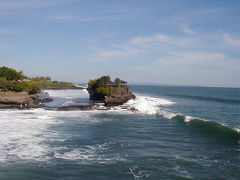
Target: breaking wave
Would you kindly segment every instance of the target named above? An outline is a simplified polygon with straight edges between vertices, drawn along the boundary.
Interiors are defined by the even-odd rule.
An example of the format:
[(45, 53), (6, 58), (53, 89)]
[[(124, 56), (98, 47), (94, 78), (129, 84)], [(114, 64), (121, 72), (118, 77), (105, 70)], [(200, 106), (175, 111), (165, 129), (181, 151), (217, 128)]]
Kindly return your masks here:
[[(161, 116), (167, 119), (181, 121), (186, 123), (192, 128), (197, 128), (205, 133), (218, 135), (224, 137), (231, 138), (240, 139), (240, 130), (237, 128), (233, 128), (219, 122), (202, 119), (197, 117), (193, 117), (178, 113), (170, 111), (167, 107), (177, 103), (167, 99), (145, 96), (140, 95), (142, 94), (137, 94), (136, 99), (130, 100), (122, 106), (116, 107), (111, 108), (108, 112), (115, 113), (126, 113), (132, 111), (144, 114), (156, 115)], [(47, 92), (51, 97), (56, 98), (63, 98), (66, 100), (60, 105), (69, 105), (74, 104), (77, 99), (88, 99), (89, 95), (86, 89), (82, 90), (47, 90)], [(211, 100), (215, 100), (227, 102), (231, 102), (230, 100), (226, 99), (219, 99), (203, 97), (191, 97), (192, 98), (201, 98)], [(101, 113), (101, 110), (105, 110), (107, 108), (103, 105), (97, 105), (99, 110), (94, 111)], [(62, 115), (67, 112), (62, 112)], [(237, 102), (239, 101), (232, 101)]]
[(178, 114), (171, 119), (182, 120), (184, 120), (184, 122), (188, 123), (189, 126), (193, 128), (197, 128), (199, 130), (204, 132), (204, 133), (216, 135), (227, 138), (240, 139), (240, 129), (236, 128), (232, 128), (228, 126), (225, 124), (214, 121), (207, 120), (193, 117), (189, 116), (186, 116)]
[(144, 96), (138, 96), (135, 100), (131, 100), (126, 103), (129, 107), (130, 110), (132, 107), (137, 110), (139, 113), (146, 114), (158, 115), (171, 120), (176, 120), (181, 121), (187, 123), (190, 127), (195, 128), (209, 134), (218, 135), (222, 137), (237, 139), (240, 139), (240, 129), (236, 128), (229, 127), (228, 125), (214, 121), (207, 120), (195, 117), (188, 116), (178, 113), (173, 112), (162, 106), (169, 106), (174, 104), (176, 103), (166, 99), (148, 97)]

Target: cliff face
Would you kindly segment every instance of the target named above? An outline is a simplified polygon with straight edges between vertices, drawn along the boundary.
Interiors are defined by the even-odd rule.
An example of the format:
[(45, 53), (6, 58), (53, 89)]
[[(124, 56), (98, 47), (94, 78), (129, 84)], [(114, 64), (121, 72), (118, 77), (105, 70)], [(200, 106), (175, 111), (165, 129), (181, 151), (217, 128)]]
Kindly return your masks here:
[(104, 94), (90, 94), (90, 99), (93, 100), (99, 100), (104, 101), (105, 105), (108, 106), (116, 106), (121, 105), (125, 103), (129, 100), (131, 99), (135, 99), (135, 95), (133, 95), (129, 89), (129, 87), (125, 86), (123, 87), (118, 87), (118, 91), (113, 91), (107, 96), (102, 95)]
[[(114, 106), (121, 105), (127, 102), (127, 101), (131, 99), (135, 99), (136, 96), (129, 91), (125, 91), (125, 88), (123, 88), (123, 91), (119, 94), (117, 94), (113, 93), (108, 96), (105, 96), (105, 97), (104, 101), (106, 106)], [(128, 88), (127, 86), (126, 88)]]
[(88, 91), (90, 96), (90, 100), (103, 101), (105, 97), (106, 96), (100, 93), (91, 93)]
[(37, 97), (36, 95), (28, 95), (28, 93), (26, 92), (15, 92), (9, 91), (7, 92), (0, 92), (0, 108), (20, 108), (24, 106), (33, 106), (34, 104), (34, 100), (38, 98)]
[(7, 92), (0, 92), (0, 109), (3, 108), (34, 108), (41, 107), (43, 102), (49, 102), (53, 99), (47, 98), (39, 98), (37, 94), (30, 95), (26, 92), (17, 92), (9, 91)]

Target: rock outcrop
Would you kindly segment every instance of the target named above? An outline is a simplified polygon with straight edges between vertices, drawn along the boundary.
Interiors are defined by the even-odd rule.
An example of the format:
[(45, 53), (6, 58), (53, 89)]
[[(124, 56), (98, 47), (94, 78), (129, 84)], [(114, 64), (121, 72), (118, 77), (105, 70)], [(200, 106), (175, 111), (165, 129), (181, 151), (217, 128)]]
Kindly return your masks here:
[(67, 106), (62, 106), (58, 108), (57, 109), (57, 110), (62, 111), (71, 111), (80, 110), (84, 111), (93, 110), (93, 106), (89, 105), (71, 105)]
[(114, 82), (112, 82), (110, 76), (103, 76), (103, 77), (93, 80), (91, 80), (89, 81), (87, 90), (88, 90), (90, 96), (90, 100), (101, 101), (105, 103), (105, 106), (116, 106), (121, 105), (127, 102), (128, 100), (136, 98), (134, 97), (136, 96), (132, 94), (129, 87), (126, 84), (128, 83), (118, 78), (116, 78)]
[(117, 93), (112, 93), (108, 96), (105, 96), (104, 100), (105, 106), (116, 106), (121, 105), (125, 103), (129, 100), (131, 99), (135, 99), (137, 97), (129, 91), (129, 87), (121, 87), (121, 91)]
[(0, 92), (0, 108), (24, 108), (33, 108), (42, 107), (42, 102), (50, 101), (53, 100), (49, 98), (47, 99), (42, 99), (37, 96), (37, 94), (30, 95), (26, 92), (17, 92), (9, 91), (7, 92)]

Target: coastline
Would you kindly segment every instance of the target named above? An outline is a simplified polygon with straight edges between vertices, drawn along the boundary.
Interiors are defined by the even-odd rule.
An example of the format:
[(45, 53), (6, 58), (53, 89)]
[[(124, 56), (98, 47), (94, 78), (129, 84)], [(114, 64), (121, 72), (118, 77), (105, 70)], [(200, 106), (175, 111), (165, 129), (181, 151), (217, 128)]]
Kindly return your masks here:
[[(141, 91), (135, 87), (133, 92), (137, 96), (135, 100), (130, 100), (122, 106), (112, 107), (105, 107), (103, 103), (96, 103), (92, 110), (92, 106), (78, 106), (78, 104), (83, 104), (88, 101), (89, 95), (86, 90), (46, 90), (44, 96), (48, 94), (54, 99), (53, 103), (46, 103), (49, 107), (26, 109), (1, 110), (0, 120), (2, 128), (1, 145), (1, 162), (5, 167), (16, 171), (11, 167), (20, 162), (25, 168), (23, 174), (29, 169), (29, 161), (35, 167), (37, 172), (42, 173), (42, 165), (49, 164), (54, 164), (50, 168), (46, 167), (48, 174), (52, 172), (51, 168), (57, 168), (62, 165), (71, 162), (76, 169), (76, 174), (84, 167), (88, 167), (97, 164), (97, 171), (103, 165), (103, 171), (112, 173), (111, 167), (115, 168), (117, 166), (125, 168), (131, 167), (133, 161), (137, 164), (141, 164), (144, 157), (144, 167), (152, 166), (159, 162), (158, 166), (168, 168), (166, 165), (169, 161), (178, 162), (180, 167), (185, 169), (194, 175), (193, 169), (197, 165), (199, 169), (207, 171), (205, 155), (207, 151), (211, 150), (209, 155), (210, 161), (208, 161), (216, 171), (222, 171), (222, 168), (215, 169), (216, 165), (221, 165), (223, 161), (227, 163), (229, 167), (223, 166), (228, 170), (232, 170), (234, 166), (229, 165), (229, 154), (232, 155), (232, 163), (238, 162), (235, 155), (239, 153), (238, 148), (240, 137), (239, 132), (236, 128), (238, 127), (238, 121), (236, 116), (230, 116), (238, 109), (238, 104), (227, 104), (223, 101), (216, 101), (196, 99), (189, 101), (185, 97), (176, 99), (176, 96), (166, 97), (161, 97), (164, 89), (160, 87), (153, 92), (145, 87)], [(218, 110), (217, 106), (224, 107), (235, 107), (235, 110), (229, 111), (229, 119), (235, 117), (235, 124), (231, 126), (230, 122), (226, 121), (221, 121), (221, 113), (219, 109), (218, 114), (213, 114), (211, 110)], [(194, 107), (195, 112), (190, 108), (185, 108), (183, 113), (181, 102), (189, 102), (188, 107)], [(206, 106), (210, 109), (207, 112), (211, 118), (207, 119), (202, 112), (205, 112)], [(135, 113), (129, 109), (134, 106), (139, 111)], [(146, 152), (155, 153), (152, 160)], [(153, 173), (158, 175), (159, 171), (150, 169)], [(186, 152), (192, 156), (190, 161)], [(160, 152), (163, 156), (159, 161), (159, 156)], [(214, 117), (220, 119), (219, 121), (214, 121)], [(197, 107), (192, 106), (196, 101)], [(198, 109), (198, 114), (193, 115)], [(172, 171), (172, 167), (169, 167), (169, 171)], [(105, 170), (106, 166), (111, 169)], [(92, 170), (96, 173), (96, 168)], [(59, 172), (63, 171), (60, 167)], [(209, 91), (206, 91), (206, 97)], [(213, 103), (217, 105), (212, 107)], [(203, 147), (202, 151), (198, 150)]]
[[(14, 92), (10, 91), (6, 92), (0, 92), (0, 109), (17, 109), (21, 110), (30, 109), (41, 108), (49, 110), (60, 111), (84, 111), (101, 110), (105, 111), (107, 110), (111, 110), (112, 105), (108, 106), (107, 104), (103, 105), (105, 101), (101, 101), (101, 103), (100, 104), (97, 100), (92, 103), (94, 104), (88, 105), (68, 105), (56, 107), (51, 107), (44, 103), (53, 102), (53, 97), (49, 96), (48, 93), (44, 96), (45, 90), (57, 90), (55, 91), (62, 90), (83, 90), (88, 88), (73, 86), (75, 87), (54, 88), (45, 88), (41, 89), (41, 93), (30, 95), (25, 92)], [(114, 107), (119, 107), (123, 109), (127, 108), (123, 106), (120, 105), (122, 104), (114, 104)], [(134, 108), (130, 108), (129, 110), (133, 112), (139, 112)]]
[(45, 103), (50, 102), (54, 100), (50, 97), (43, 97), (41, 98), (39, 94), (40, 94), (46, 90), (60, 90), (77, 89), (82, 90), (86, 88), (74, 86), (72, 87), (54, 88), (47, 88), (41, 89), (41, 93), (32, 94), (30, 95), (26, 92), (23, 91), (19, 92), (10, 91), (4, 92), (0, 92), (0, 109), (24, 109), (37, 108), (41, 108), (48, 107), (42, 103)]

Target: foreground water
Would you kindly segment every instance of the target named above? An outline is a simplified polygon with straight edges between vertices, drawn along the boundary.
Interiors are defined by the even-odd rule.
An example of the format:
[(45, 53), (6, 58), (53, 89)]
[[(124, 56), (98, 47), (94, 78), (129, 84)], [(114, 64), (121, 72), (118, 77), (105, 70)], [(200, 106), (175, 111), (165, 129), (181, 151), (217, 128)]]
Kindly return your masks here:
[[(25, 110), (0, 110), (0, 179), (105, 179), (205, 179), (239, 179), (240, 175), (240, 115), (240, 100), (239, 89), (229, 88), (178, 87), (150, 86), (132, 86), (133, 92), (137, 94), (137, 100), (129, 101), (125, 106), (138, 108), (139, 112), (134, 113), (125, 109), (115, 108), (108, 111), (54, 111), (41, 109)], [(73, 104), (89, 104), (87, 91), (73, 90), (47, 91), (55, 100), (48, 106), (57, 106)]]

